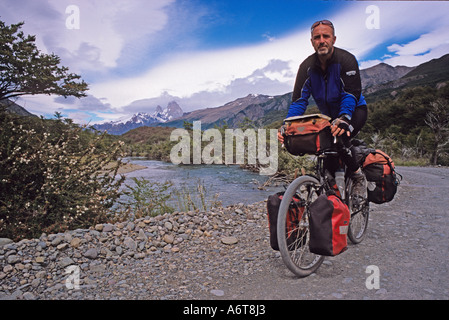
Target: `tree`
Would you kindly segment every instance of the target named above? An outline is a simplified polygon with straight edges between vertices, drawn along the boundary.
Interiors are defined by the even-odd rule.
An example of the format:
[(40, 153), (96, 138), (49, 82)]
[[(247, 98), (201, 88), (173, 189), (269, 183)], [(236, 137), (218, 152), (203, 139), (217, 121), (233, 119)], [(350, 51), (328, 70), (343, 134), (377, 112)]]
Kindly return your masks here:
[(44, 54), (39, 51), (35, 44), (36, 37), (30, 35), (26, 36), (20, 30), (24, 22), (8, 26), (2, 21), (0, 21), (0, 100), (26, 95), (45, 94), (49, 95), (54, 94), (66, 97), (69, 96), (74, 96), (78, 98), (87, 96), (84, 92), (88, 90), (88, 85), (82, 80), (80, 76), (73, 73), (69, 73), (67, 67), (59, 66), (60, 62), (60, 58), (54, 54)]
[(449, 105), (448, 101), (442, 98), (438, 98), (433, 102), (431, 104), (431, 110), (426, 114), (425, 122), (430, 128), (434, 134), (434, 146), (431, 158), (431, 163), (435, 166), (438, 162), (438, 158), (441, 153), (445, 147), (449, 144)]

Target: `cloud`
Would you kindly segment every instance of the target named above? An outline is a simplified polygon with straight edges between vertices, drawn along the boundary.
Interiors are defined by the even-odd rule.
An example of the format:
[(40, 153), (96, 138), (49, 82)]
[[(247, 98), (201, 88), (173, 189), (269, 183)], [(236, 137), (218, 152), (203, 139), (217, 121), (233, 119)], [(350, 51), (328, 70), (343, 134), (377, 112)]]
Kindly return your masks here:
[(70, 108), (71, 109), (75, 108), (81, 111), (112, 111), (110, 104), (106, 103), (95, 97), (91, 95), (87, 96), (79, 99), (72, 96), (65, 98), (61, 96), (54, 98), (54, 102), (62, 106), (62, 109)]
[(444, 26), (436, 29), (428, 33), (423, 34), (417, 39), (412, 41), (405, 44), (393, 44), (388, 47), (389, 51), (397, 55), (404, 56), (417, 56), (424, 55), (430, 51), (434, 50), (442, 46), (447, 47), (449, 44), (449, 35), (448, 26)]
[[(251, 77), (260, 76), (256, 74), (261, 71), (267, 79), (278, 77), (278, 81), (282, 78), (288, 87), (292, 88), (295, 75), (300, 61), (313, 52), (312, 47), (303, 47), (301, 43), (309, 43), (309, 32), (300, 32), (284, 38), (256, 45), (218, 50), (211, 50), (174, 54), (164, 62), (157, 66), (138, 76), (104, 82), (91, 85), (91, 91), (95, 96), (106, 97), (114, 108), (130, 105), (133, 101), (160, 96), (165, 92), (173, 96), (187, 98), (199, 93), (209, 92), (218, 93), (225, 93), (231, 91), (236, 82), (242, 83), (241, 78), (249, 81)], [(280, 72), (274, 69), (276, 62), (282, 61), (284, 70)], [(263, 93), (261, 88), (253, 85), (251, 89), (255, 93)], [(272, 89), (270, 94), (281, 93)], [(211, 102), (207, 105), (197, 107), (204, 107), (211, 106)], [(221, 100), (223, 104), (231, 100)], [(284, 83), (283, 91), (287, 88)]]
[[(146, 45), (145, 39), (159, 32), (167, 25), (168, 17), (164, 9), (175, 1), (173, 0), (129, 0), (125, 1), (117, 0), (50, 0), (46, 1), (26, 0), (16, 0), (0, 4), (0, 10), (3, 19), (10, 23), (25, 21), (23, 29), (26, 33), (38, 35), (36, 42), (40, 50), (46, 53), (56, 53), (70, 70), (77, 73), (82, 72), (85, 77), (94, 77), (97, 72), (106, 73), (111, 69), (119, 67), (117, 62), (122, 58), (122, 53), (130, 47), (136, 48), (137, 44), (142, 43)], [(78, 19), (80, 28), (72, 29), (67, 27), (66, 23), (67, 19)], [(65, 11), (70, 5), (80, 9), (76, 12)]]
[[(268, 31), (262, 35), (263, 42), (243, 46), (210, 50), (204, 47), (197, 31), (205, 30), (213, 17), (220, 17), (215, 13), (209, 12), (207, 5), (197, 2), (166, 0), (113, 0), (109, 1), (97, 0), (15, 0), (0, 3), (1, 18), (10, 24), (25, 20), (24, 33), (37, 34), (39, 48), (46, 52), (55, 52), (72, 72), (80, 73), (90, 84), (89, 97), (84, 100), (64, 100), (45, 97), (26, 100), (37, 111), (39, 101), (46, 104), (41, 110), (57, 109), (66, 110), (76, 109), (92, 113), (97, 117), (103, 116), (109, 120), (117, 113), (117, 117), (144, 110), (139, 108), (153, 108), (159, 104), (164, 107), (170, 100), (177, 100), (184, 110), (218, 106), (251, 93), (275, 95), (291, 91), (299, 64), (313, 52), (308, 28), (296, 30), (282, 37), (272, 37)], [(383, 62), (393, 65), (403, 65), (414, 66), (449, 52), (449, 21), (446, 17), (449, 11), (449, 2), (353, 2), (328, 17), (336, 26), (337, 46), (350, 51), (358, 58), (362, 69)], [(67, 30), (65, 23), (68, 16), (65, 11), (67, 5), (77, 5), (80, 10), (80, 30)], [(366, 23), (371, 14), (366, 9), (370, 4), (379, 8), (379, 28), (369, 29)], [(311, 23), (319, 17), (311, 13), (306, 19)]]
[[(290, 92), (292, 85), (291, 83), (296, 75), (291, 72), (289, 63), (285, 61), (273, 59), (265, 66), (252, 72), (250, 75), (233, 79), (227, 86), (219, 87), (212, 89), (202, 90), (186, 96), (172, 95), (165, 91), (157, 97), (137, 100), (119, 109), (123, 112), (131, 114), (139, 112), (153, 112), (158, 104), (164, 108), (170, 101), (177, 101), (185, 112), (205, 107), (214, 107), (219, 106), (236, 99), (247, 95), (251, 93), (257, 94), (261, 92), (265, 94), (280, 94)], [(286, 79), (290, 79), (290, 83), (286, 83)]]
[[(426, 51), (437, 49), (439, 45), (448, 41), (449, 37), (449, 21), (446, 17), (449, 11), (449, 2), (429, 2), (408, 1), (406, 2), (374, 2), (379, 11), (379, 29), (368, 29), (366, 22), (369, 17), (365, 10), (368, 5), (362, 2), (355, 3), (351, 8), (340, 13), (334, 19), (337, 35), (337, 43), (352, 52), (362, 61), (375, 49), (381, 47), (398, 56), (405, 57), (422, 54)], [(419, 61), (424, 62), (425, 56)], [(405, 38), (407, 42), (403, 44)]]

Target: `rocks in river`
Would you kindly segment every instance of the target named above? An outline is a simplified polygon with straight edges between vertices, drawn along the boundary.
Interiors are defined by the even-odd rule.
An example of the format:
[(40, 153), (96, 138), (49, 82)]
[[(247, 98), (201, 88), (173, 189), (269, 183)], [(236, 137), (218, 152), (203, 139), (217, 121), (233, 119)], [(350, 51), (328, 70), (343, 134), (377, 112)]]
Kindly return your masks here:
[[(44, 234), (38, 239), (25, 240), (15, 243), (8, 239), (0, 239), (0, 299), (142, 299), (195, 298), (198, 291), (221, 296), (221, 291), (210, 291), (215, 287), (212, 279), (223, 278), (231, 278), (235, 273), (248, 274), (256, 270), (264, 264), (257, 256), (263, 257), (262, 248), (270, 253), (267, 241), (266, 208), (264, 201), (250, 206), (241, 205), (216, 208), (207, 212), (192, 211), (186, 212), (176, 212), (154, 217), (148, 217), (112, 224), (98, 224), (89, 229), (79, 229), (57, 234)], [(78, 289), (68, 284), (75, 279), (80, 283)], [(259, 244), (259, 250), (255, 250), (255, 244)]]

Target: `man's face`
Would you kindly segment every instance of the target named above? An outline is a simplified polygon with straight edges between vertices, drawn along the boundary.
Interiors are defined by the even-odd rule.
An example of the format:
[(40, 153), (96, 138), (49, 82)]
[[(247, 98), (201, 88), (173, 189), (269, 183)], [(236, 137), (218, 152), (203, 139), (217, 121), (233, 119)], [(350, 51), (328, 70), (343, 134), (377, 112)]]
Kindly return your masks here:
[(334, 45), (337, 38), (334, 35), (334, 31), (331, 27), (326, 25), (321, 24), (313, 29), (311, 41), (312, 45), (319, 56), (327, 56), (332, 54)]

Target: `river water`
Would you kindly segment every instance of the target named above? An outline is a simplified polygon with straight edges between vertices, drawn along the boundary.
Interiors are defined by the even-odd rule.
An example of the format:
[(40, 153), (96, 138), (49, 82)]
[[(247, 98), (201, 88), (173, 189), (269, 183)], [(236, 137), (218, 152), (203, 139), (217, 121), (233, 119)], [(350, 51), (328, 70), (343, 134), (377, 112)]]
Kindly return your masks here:
[[(259, 190), (258, 187), (268, 180), (268, 176), (263, 176), (247, 170), (242, 169), (236, 165), (227, 166), (225, 165), (175, 165), (171, 163), (132, 157), (124, 159), (127, 162), (144, 166), (147, 168), (135, 171), (126, 174), (127, 180), (125, 183), (130, 184), (132, 183), (131, 177), (144, 178), (152, 182), (160, 182), (171, 181), (175, 188), (194, 190), (201, 184), (205, 189), (207, 200), (215, 199), (221, 202), (223, 206), (242, 203), (249, 204), (264, 200), (271, 194), (284, 189), (283, 187), (270, 187), (264, 190)], [(199, 194), (192, 190), (192, 194)]]

